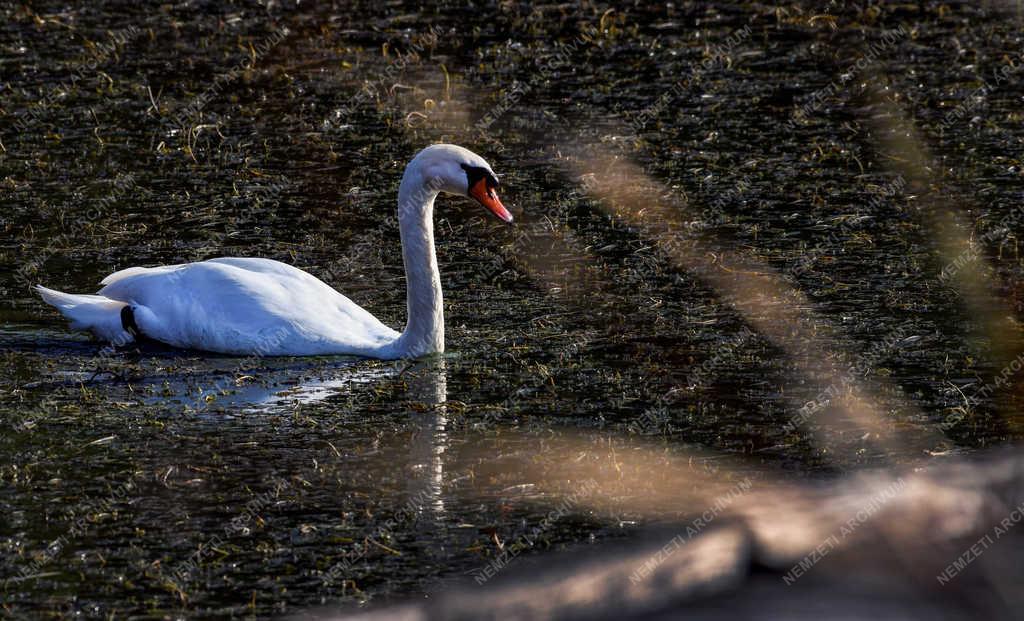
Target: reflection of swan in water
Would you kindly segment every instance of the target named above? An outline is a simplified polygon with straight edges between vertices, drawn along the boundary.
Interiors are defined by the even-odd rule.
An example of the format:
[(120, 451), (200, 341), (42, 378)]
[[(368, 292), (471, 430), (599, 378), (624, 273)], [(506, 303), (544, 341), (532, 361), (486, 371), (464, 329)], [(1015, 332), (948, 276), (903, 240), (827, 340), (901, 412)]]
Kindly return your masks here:
[[(448, 445), (446, 404), (447, 398), (446, 360), (440, 356), (432, 356), (409, 363), (391, 363), (368, 365), (355, 359), (336, 359), (317, 366), (293, 359), (269, 358), (259, 361), (257, 370), (240, 366), (236, 358), (207, 359), (206, 369), (170, 384), (166, 377), (154, 378), (152, 385), (171, 386), (174, 391), (184, 393), (179, 399), (183, 404), (198, 410), (228, 411), (236, 413), (281, 411), (299, 405), (309, 405), (334, 397), (343, 400), (348, 396), (355, 399), (355, 404), (343, 408), (358, 413), (359, 394), (365, 393), (368, 387), (387, 377), (401, 376), (407, 381), (409, 401), (421, 403), (426, 408), (411, 408), (408, 414), (412, 435), (409, 450), (407, 498), (401, 506), (408, 517), (425, 519), (435, 524), (441, 524), (446, 510), (443, 497), (444, 471), (444, 454)], [(145, 398), (147, 402), (165, 405), (170, 401), (165, 393)], [(252, 376), (238, 383), (238, 377), (247, 377)], [(209, 402), (204, 395), (211, 395)]]
[[(355, 362), (312, 371), (309, 367), (278, 369), (273, 376), (273, 386), (260, 382), (231, 389), (231, 394), (219, 397), (213, 402), (217, 408), (231, 403), (249, 411), (282, 408), (298, 403), (306, 405), (334, 396), (344, 396), (360, 384), (372, 384), (386, 377), (400, 374), (408, 385), (407, 400), (423, 404), (425, 408), (412, 408), (408, 413), (412, 436), (409, 448), (408, 479), (408, 498), (404, 504), (405, 513), (420, 517), (431, 516), (433, 520), (440, 520), (445, 511), (443, 496), (444, 468), (443, 457), (448, 444), (446, 403), (447, 399), (446, 362), (442, 356), (434, 356), (411, 362), (409, 366), (394, 364), (368, 367)], [(262, 377), (270, 375), (265, 369), (258, 374)]]
[(409, 398), (421, 402), (427, 406), (426, 412), (410, 412), (414, 426), (414, 433), (410, 449), (410, 455), (409, 506), (416, 514), (430, 513), (439, 523), (445, 512), (443, 496), (444, 466), (443, 456), (448, 444), (446, 403), (447, 390), (445, 358), (438, 356), (419, 361), (404, 373), (408, 376)]
[(292, 408), (297, 405), (311, 405), (332, 397), (362, 393), (366, 385), (377, 383), (386, 377), (398, 375), (402, 368), (400, 364), (367, 365), (356, 359), (346, 358), (325, 361), (317, 366), (306, 361), (284, 358), (267, 358), (256, 363), (240, 364), (237, 358), (215, 358), (205, 361), (204, 369), (191, 371), (186, 375), (152, 377), (148, 383), (170, 389), (174, 397), (161, 390), (144, 400), (148, 403), (165, 405), (175, 400), (188, 408), (198, 411), (213, 411), (230, 410), (236, 413), (274, 411)]
[[(408, 414), (413, 436), (409, 447), (408, 480), (408, 498), (404, 504), (405, 512), (415, 517), (430, 517), (431, 521), (440, 521), (445, 511), (443, 496), (444, 468), (443, 457), (448, 444), (446, 403), (447, 399), (446, 362), (442, 356), (434, 356), (412, 362), (408, 367), (399, 362), (368, 366), (357, 360), (342, 360), (318, 367), (288, 359), (267, 359), (260, 361), (260, 368), (252, 371), (253, 378), (236, 385), (235, 378), (246, 371), (216, 369), (205, 381), (192, 379), (202, 388), (202, 394), (192, 403), (197, 409), (232, 410), (239, 412), (256, 412), (286, 409), (298, 404), (309, 405), (333, 397), (342, 397), (365, 391), (367, 385), (401, 374), (408, 384), (407, 400), (420, 403), (427, 407), (411, 409)], [(156, 396), (151, 399), (166, 404), (166, 396)], [(208, 394), (216, 395), (209, 403), (201, 397)], [(223, 359), (226, 364), (234, 359)]]
[[(412, 362), (409, 366), (394, 363), (368, 367), (355, 361), (313, 371), (307, 366), (278, 369), (272, 375), (263, 369), (257, 375), (273, 377), (273, 386), (262, 382), (233, 388), (231, 394), (219, 397), (213, 402), (217, 408), (231, 403), (250, 411), (282, 408), (299, 403), (306, 405), (334, 396), (350, 394), (357, 385), (379, 382), (382, 378), (401, 374), (408, 387), (407, 400), (423, 404), (425, 408), (411, 408), (408, 414), (412, 436), (409, 448), (407, 498), (402, 507), (409, 517), (440, 524), (445, 513), (443, 494), (444, 472), (444, 454), (448, 445), (446, 404), (447, 398), (446, 360), (441, 356), (432, 356)], [(273, 364), (269, 359), (264, 364)]]

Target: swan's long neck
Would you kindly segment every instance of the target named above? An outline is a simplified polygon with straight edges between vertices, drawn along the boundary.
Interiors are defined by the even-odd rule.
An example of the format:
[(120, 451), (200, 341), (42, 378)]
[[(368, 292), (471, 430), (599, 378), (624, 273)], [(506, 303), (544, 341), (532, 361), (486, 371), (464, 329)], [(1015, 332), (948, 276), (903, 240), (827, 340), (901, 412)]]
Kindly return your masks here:
[(399, 355), (413, 357), (444, 351), (444, 322), (442, 293), (434, 243), (433, 226), (433, 205), (441, 186), (438, 181), (424, 179), (417, 166), (411, 165), (405, 172), (399, 189), (398, 216), (407, 288), (407, 303), (408, 317), (406, 327), (396, 343)]

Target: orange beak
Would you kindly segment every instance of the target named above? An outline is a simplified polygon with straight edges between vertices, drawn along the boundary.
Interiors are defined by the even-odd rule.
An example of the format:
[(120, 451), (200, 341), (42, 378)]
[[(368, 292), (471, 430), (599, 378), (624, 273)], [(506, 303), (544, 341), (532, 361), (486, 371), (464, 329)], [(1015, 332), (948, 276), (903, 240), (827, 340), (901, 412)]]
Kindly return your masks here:
[(488, 187), (486, 179), (480, 178), (469, 190), (469, 195), (503, 221), (507, 223), (512, 223), (513, 217), (509, 211), (504, 207), (493, 188)]

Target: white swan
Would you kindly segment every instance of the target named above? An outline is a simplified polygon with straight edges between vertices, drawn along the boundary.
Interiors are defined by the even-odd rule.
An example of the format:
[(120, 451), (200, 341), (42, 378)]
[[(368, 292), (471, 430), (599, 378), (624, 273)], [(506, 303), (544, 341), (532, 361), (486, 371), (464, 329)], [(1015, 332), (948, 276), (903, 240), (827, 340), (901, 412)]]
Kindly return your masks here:
[(72, 329), (89, 330), (100, 338), (121, 346), (143, 336), (176, 347), (239, 355), (312, 355), (345, 354), (387, 359), (421, 356), (444, 351), (443, 301), (433, 237), (433, 204), (439, 191), (471, 197), (509, 224), (513, 218), (496, 195), (497, 179), (485, 160), (465, 148), (440, 143), (421, 150), (406, 168), (399, 188), (398, 217), (407, 285), (408, 322), (401, 335), (331, 287), (303, 270), (273, 260), (258, 258), (220, 258), (200, 262), (151, 268), (131, 267), (106, 276), (97, 295), (67, 294), (36, 285), (41, 296), (70, 320)]

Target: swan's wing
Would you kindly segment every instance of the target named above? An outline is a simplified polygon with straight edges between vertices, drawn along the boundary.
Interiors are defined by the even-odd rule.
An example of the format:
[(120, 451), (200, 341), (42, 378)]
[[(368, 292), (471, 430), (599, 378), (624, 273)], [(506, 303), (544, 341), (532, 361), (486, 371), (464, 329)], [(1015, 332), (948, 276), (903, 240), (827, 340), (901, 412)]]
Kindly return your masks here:
[(397, 338), (398, 333), (384, 325), (371, 314), (317, 278), (296, 268), (265, 259), (218, 259), (210, 261), (160, 268), (125, 270), (116, 274), (100, 292), (104, 296), (143, 307), (138, 315), (138, 325), (146, 336), (177, 346), (229, 353), (258, 353), (262, 355), (335, 353), (367, 355)]
[(227, 265), (253, 272), (299, 278), (315, 278), (310, 274), (293, 266), (272, 259), (260, 258), (234, 257), (223, 257), (219, 258), (211, 259), (205, 262)]
[(178, 265), (161, 266), (152, 268), (140, 267), (130, 267), (113, 273), (105, 277), (100, 284), (105, 286), (113, 284), (123, 279), (140, 274), (154, 272), (171, 272), (184, 266), (180, 264)]

